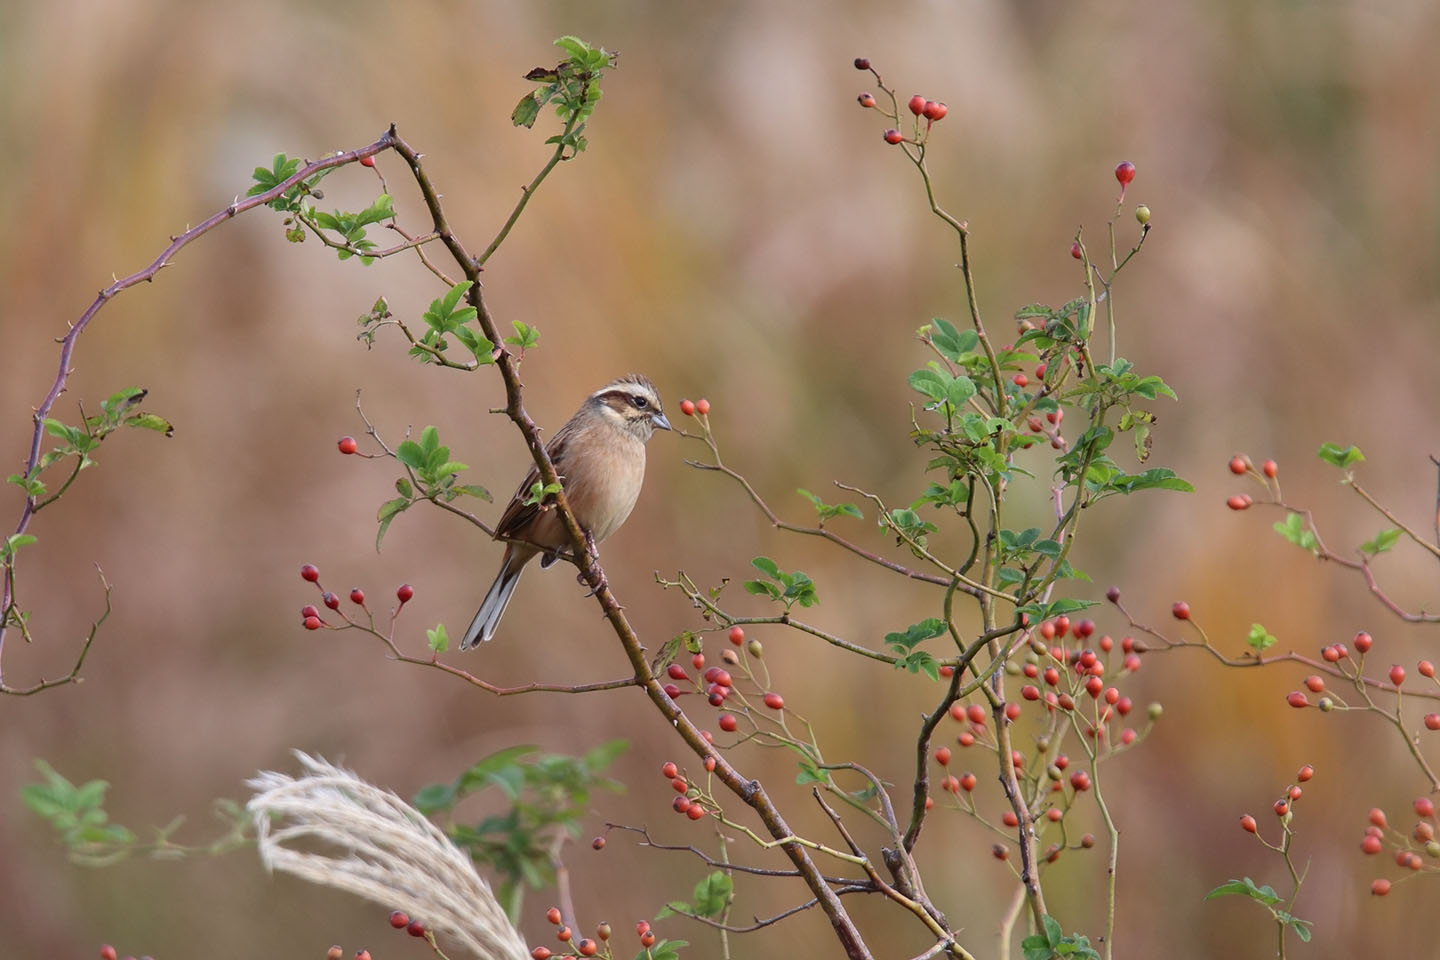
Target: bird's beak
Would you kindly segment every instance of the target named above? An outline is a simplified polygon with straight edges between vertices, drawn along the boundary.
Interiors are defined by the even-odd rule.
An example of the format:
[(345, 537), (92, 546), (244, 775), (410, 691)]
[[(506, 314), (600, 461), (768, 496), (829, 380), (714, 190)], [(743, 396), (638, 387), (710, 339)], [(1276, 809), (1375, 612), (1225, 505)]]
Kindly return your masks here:
[(663, 413), (657, 413), (652, 415), (652, 421), (655, 427), (659, 429), (670, 431), (674, 429)]

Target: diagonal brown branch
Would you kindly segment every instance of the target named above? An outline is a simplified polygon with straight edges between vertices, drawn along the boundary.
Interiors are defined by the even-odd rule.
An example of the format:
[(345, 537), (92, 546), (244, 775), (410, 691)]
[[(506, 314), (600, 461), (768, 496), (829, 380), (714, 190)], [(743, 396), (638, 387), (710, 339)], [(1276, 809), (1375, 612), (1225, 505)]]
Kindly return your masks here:
[[(579, 569), (614, 631), (634, 671), (633, 680), (698, 756), (715, 759), (715, 774), (727, 788), (752, 808), (776, 841), (796, 836), (759, 782), (744, 777), (702, 737), (701, 731), (666, 693), (651, 670), (644, 647), (611, 590), (596, 556), (587, 549), (586, 535), (573, 514), (563, 490), (555, 498), (557, 510), (569, 534)], [(394, 148), (405, 159), (423, 195), (436, 232), (472, 286), (467, 295), (487, 340), (496, 345), (495, 362), (506, 391), (505, 412), (521, 433), (545, 485), (560, 483), (537, 426), (524, 408), (516, 357), (501, 346), (503, 339), (483, 297), (479, 262), (455, 235), (419, 154), (404, 140), (395, 135)], [(796, 842), (779, 844), (818, 900), (850, 960), (871, 960), (872, 954), (839, 899), (806, 850)], [(526, 192), (527, 199), (538, 181)]]

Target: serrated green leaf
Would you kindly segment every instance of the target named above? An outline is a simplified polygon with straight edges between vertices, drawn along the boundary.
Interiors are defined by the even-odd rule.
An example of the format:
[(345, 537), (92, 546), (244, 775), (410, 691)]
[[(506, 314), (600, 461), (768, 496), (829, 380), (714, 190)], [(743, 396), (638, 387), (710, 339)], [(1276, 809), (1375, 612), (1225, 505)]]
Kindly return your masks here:
[(426, 630), (428, 648), (435, 654), (444, 653), (448, 649), (449, 643), (448, 631), (443, 623), (434, 628)]

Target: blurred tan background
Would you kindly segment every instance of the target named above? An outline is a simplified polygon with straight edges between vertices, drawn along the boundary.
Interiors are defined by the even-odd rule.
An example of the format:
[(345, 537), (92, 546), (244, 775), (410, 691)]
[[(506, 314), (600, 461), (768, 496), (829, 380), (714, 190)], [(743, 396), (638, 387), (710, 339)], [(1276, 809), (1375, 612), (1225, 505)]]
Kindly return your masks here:
[[(523, 367), (533, 414), (553, 431), (588, 390), (630, 369), (653, 375), (674, 414), (681, 396), (709, 396), (727, 456), (791, 520), (813, 516), (795, 487), (824, 492), (839, 478), (903, 503), (923, 489), (923, 456), (908, 443), (908, 372), (924, 360), (910, 332), (933, 316), (965, 319), (953, 248), (907, 165), (853, 98), (872, 84), (850, 62), (864, 53), (900, 88), (949, 101), (932, 150), (940, 200), (972, 224), (981, 305), (1001, 338), (1016, 306), (1077, 295), (1072, 232), (1102, 236), (1122, 158), (1140, 168), (1130, 195), (1153, 209), (1155, 234), (1118, 289), (1123, 354), (1172, 383), (1183, 403), (1159, 405), (1154, 458), (1195, 482), (1196, 495), (1149, 493), (1093, 510), (1075, 560), (1095, 577), (1081, 597), (1118, 583), (1137, 615), (1157, 620), (1182, 596), (1230, 651), (1255, 619), (1302, 652), (1372, 629), (1381, 666), (1434, 652), (1433, 632), (1402, 627), (1341, 572), (1318, 565), (1268, 531), (1277, 514), (1227, 512), (1232, 452), (1279, 459), (1288, 497), (1315, 506), (1331, 545), (1348, 549), (1381, 527), (1312, 455), (1322, 440), (1361, 444), (1367, 485), (1422, 530), (1433, 521), (1440, 228), (1440, 92), (1429, 56), (1440, 36), (1440, 8), (1423, 0), (1307, 4), (1094, 2), (835, 4), (248, 3), (74, 0), (0, 6), (0, 200), (11, 221), (0, 242), (0, 452), (17, 469), (64, 330), (105, 282), (145, 265), (174, 233), (226, 204), (276, 151), (309, 156), (370, 143), (392, 120), (428, 160), (462, 238), (481, 249), (544, 157), (548, 117), (531, 133), (508, 125), (526, 69), (558, 60), (550, 40), (570, 32), (622, 53), (580, 159), (554, 173), (486, 274), (494, 313), (538, 324), (544, 338)], [(401, 517), (376, 556), (373, 515), (396, 471), (334, 452), (336, 437), (359, 433), (354, 389), (387, 437), (433, 422), (480, 482), (507, 496), (526, 462), (517, 434), (498, 416), (499, 379), (420, 369), (391, 336), (367, 353), (353, 321), (382, 293), (400, 314), (417, 316), (437, 290), (416, 261), (400, 258), (368, 268), (283, 239), (278, 216), (260, 211), (222, 228), (105, 310), (82, 341), (61, 415), (138, 384), (177, 436), (118, 435), (59, 507), (42, 515), (22, 573), (40, 644), (5, 650), (6, 679), (18, 685), (63, 671), (101, 602), (91, 563), (113, 580), (115, 608), (76, 687), (0, 704), (0, 958), (87, 957), (105, 940), (129, 954), (319, 957), (330, 943), (399, 955), (381, 909), (262, 873), (252, 851), (167, 865), (138, 860), (100, 871), (74, 867), (17, 796), (38, 755), (74, 779), (109, 779), (114, 818), (138, 830), (186, 813), (194, 840), (208, 837), (207, 806), (259, 768), (292, 769), (291, 747), (318, 752), (406, 795), (514, 742), (579, 752), (616, 735), (635, 743), (616, 768), (632, 792), (599, 800), (595, 816), (649, 823), (669, 841), (711, 836), (674, 817), (656, 767), (682, 752), (637, 695), (492, 699), (434, 672), (393, 664), (361, 636), (304, 633), (294, 614), (313, 597), (296, 568), (315, 561), (334, 590), (358, 584), (383, 602), (403, 580), (418, 590), (401, 643), (418, 651), (428, 624), (463, 628), (498, 562), (498, 547), (436, 510)], [(1296, 914), (1317, 921), (1315, 955), (1422, 956), (1434, 941), (1418, 910), (1437, 896), (1424, 878), (1373, 901), (1368, 881), (1396, 868), (1357, 851), (1366, 808), (1381, 804), (1398, 820), (1425, 785), (1394, 734), (1374, 717), (1295, 713), (1282, 701), (1303, 670), (1226, 671), (1195, 654), (1150, 658), (1132, 693), (1166, 702), (1166, 719), (1146, 747), (1107, 767), (1107, 787), (1123, 829), (1118, 944), (1121, 956), (1266, 956), (1273, 936), (1261, 909), (1200, 898), (1230, 876), (1283, 884), (1283, 866), (1235, 827), (1249, 811), (1273, 834), (1269, 805), (1303, 761), (1320, 768), (1300, 807), (1298, 853), (1313, 865)], [(652, 645), (695, 622), (681, 597), (654, 587), (651, 571), (737, 578), (758, 552), (813, 575), (823, 601), (813, 620), (866, 644), (933, 612), (938, 595), (766, 526), (733, 485), (680, 464), (699, 449), (658, 435), (640, 508), (604, 551), (611, 582)], [(901, 782), (926, 681), (835, 658), (804, 636), (757, 630), (787, 702), (816, 721), (825, 749)], [(527, 576), (495, 644), (458, 662), (499, 683), (622, 676), (621, 652), (564, 570)], [(1012, 883), (983, 834), (955, 816), (933, 820), (924, 857), (932, 894), (983, 956)], [(571, 850), (580, 913), (625, 929), (702, 875), (698, 861), (632, 847), (617, 836), (603, 854)], [(1067, 855), (1049, 876), (1051, 905), (1069, 928), (1101, 933), (1103, 858)], [(737, 948), (750, 957), (836, 955), (824, 918), (809, 913)], [(1435, 595), (1429, 558), (1402, 549), (1377, 565), (1396, 598), (1413, 610)], [(850, 901), (879, 956), (917, 954), (927, 941), (878, 904)], [(818, 834), (789, 759), (751, 750), (736, 757)], [(742, 883), (738, 917), (803, 900), (799, 885)], [(326, 181), (327, 202), (359, 208), (375, 191), (358, 167)], [(393, 157), (382, 157), (406, 224), (423, 228), (422, 208)], [(718, 956), (713, 934), (672, 919), (661, 930)], [(525, 928), (533, 943), (548, 937), (545, 893), (530, 899)], [(884, 548), (870, 522), (841, 521), (858, 540)], [(20, 508), (10, 486), (0, 496), (7, 526)]]

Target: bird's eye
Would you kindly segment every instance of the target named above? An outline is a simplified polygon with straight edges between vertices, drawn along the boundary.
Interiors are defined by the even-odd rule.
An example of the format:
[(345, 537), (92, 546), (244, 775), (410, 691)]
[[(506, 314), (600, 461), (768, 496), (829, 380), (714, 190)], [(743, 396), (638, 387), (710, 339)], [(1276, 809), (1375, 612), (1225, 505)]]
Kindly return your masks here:
[(642, 409), (648, 406), (648, 401), (646, 397), (642, 396), (632, 396), (631, 401), (636, 408)]

